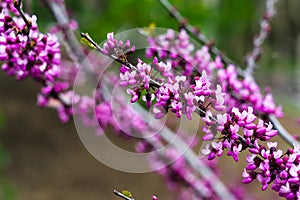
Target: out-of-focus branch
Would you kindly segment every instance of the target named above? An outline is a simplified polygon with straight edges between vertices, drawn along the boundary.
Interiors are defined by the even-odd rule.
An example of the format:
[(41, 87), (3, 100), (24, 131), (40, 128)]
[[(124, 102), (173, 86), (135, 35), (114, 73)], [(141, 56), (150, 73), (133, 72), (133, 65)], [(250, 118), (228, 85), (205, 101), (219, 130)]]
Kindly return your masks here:
[(78, 41), (78, 39), (75, 34), (69, 27), (70, 19), (67, 13), (65, 5), (63, 2), (59, 2), (52, 0), (46, 0), (47, 4), (49, 5), (50, 9), (55, 17), (57, 22), (63, 30), (63, 35), (64, 39), (62, 42), (66, 48), (67, 52), (70, 57), (76, 64), (80, 64), (84, 59), (85, 58), (85, 54), (83, 53), (81, 44)]
[(269, 118), (274, 126), (275, 129), (277, 129), (281, 137), (287, 142), (292, 145), (295, 144), (300, 145), (300, 143), (288, 132), (278, 120), (275, 116), (271, 115), (270, 117), (269, 115)]
[(279, 0), (267, 0), (266, 3), (266, 9), (263, 17), (261, 21), (260, 22), (260, 30), (258, 34), (254, 37), (253, 42), (253, 48), (246, 58), (246, 61), (247, 67), (244, 73), (245, 77), (253, 77), (253, 72), (255, 69), (257, 65), (257, 61), (258, 61), (261, 55), (262, 51), (262, 46), (264, 42), (269, 34), (271, 30), (270, 20), (275, 16), (276, 12), (275, 7), (275, 3)]
[(198, 157), (193, 150), (190, 149), (186, 143), (182, 140), (177, 138), (174, 141), (174, 134), (168, 128), (160, 133), (161, 137), (165, 139), (167, 141), (171, 143), (172, 141), (173, 146), (179, 151), (186, 150), (183, 155), (192, 168), (202, 176), (210, 185), (216, 193), (220, 199), (226, 200), (228, 199), (232, 199), (232, 200), (236, 199), (227, 189), (227, 188), (220, 180), (211, 170), (211, 169), (204, 164)]
[(201, 31), (190, 24), (187, 19), (185, 19), (177, 9), (177, 8), (172, 5), (168, 0), (159, 0), (159, 1), (163, 7), (167, 10), (170, 15), (177, 20), (182, 28), (183, 28), (197, 39), (201, 44), (207, 45), (210, 47), (209, 51), (215, 55), (217, 55), (221, 56), (222, 60), (225, 64), (233, 64), (234, 62), (229, 58), (221, 51), (213, 45), (211, 43), (206, 37), (205, 35), (201, 33)]

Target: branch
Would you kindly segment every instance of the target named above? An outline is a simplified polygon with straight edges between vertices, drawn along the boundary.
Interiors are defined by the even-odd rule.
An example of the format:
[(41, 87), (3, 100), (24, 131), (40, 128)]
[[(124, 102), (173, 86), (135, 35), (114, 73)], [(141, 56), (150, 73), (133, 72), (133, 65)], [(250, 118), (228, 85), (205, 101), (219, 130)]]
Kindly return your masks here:
[(213, 45), (211, 43), (205, 36), (205, 35), (201, 33), (198, 29), (194, 27), (189, 23), (188, 24), (188, 20), (184, 18), (178, 10), (167, 0), (159, 0), (159, 1), (161, 4), (168, 12), (172, 17), (178, 21), (182, 28), (183, 28), (189, 33), (195, 37), (201, 44), (210, 46), (210, 48), (209, 49), (212, 54), (221, 56), (222, 61), (226, 64), (233, 64), (234, 62), (229, 58), (221, 51)]
[(70, 30), (69, 25), (70, 20), (66, 10), (65, 4), (62, 2), (58, 2), (51, 0), (46, 0), (47, 4), (49, 5), (50, 9), (55, 17), (57, 19), (56, 20), (63, 30), (63, 33), (64, 39), (62, 42), (66, 48), (67, 52), (70, 57), (76, 64), (80, 64), (85, 59), (85, 55), (82, 50), (82, 48), (74, 32), (75, 31)]
[(281, 137), (290, 144), (292, 145), (295, 144), (300, 145), (300, 143), (285, 129), (275, 116), (271, 115), (270, 117), (269, 115), (269, 118), (274, 126), (274, 128), (278, 130), (280, 134)]
[(25, 22), (27, 30), (26, 28), (26, 30), (25, 35), (29, 36), (29, 34), (32, 24), (32, 22), (27, 19), (23, 10), (22, 9), (22, 0), (15, 0), (14, 3), (14, 7), (16, 8), (24, 22)]
[(260, 22), (260, 29), (259, 33), (253, 40), (253, 48), (251, 52), (247, 55), (246, 61), (247, 67), (244, 73), (245, 78), (246, 77), (253, 77), (253, 71), (255, 70), (257, 61), (259, 60), (262, 53), (262, 45), (266, 39), (269, 34), (271, 30), (270, 20), (274, 17), (276, 12), (274, 4), (279, 0), (267, 0), (266, 3), (266, 10), (264, 14), (263, 18)]

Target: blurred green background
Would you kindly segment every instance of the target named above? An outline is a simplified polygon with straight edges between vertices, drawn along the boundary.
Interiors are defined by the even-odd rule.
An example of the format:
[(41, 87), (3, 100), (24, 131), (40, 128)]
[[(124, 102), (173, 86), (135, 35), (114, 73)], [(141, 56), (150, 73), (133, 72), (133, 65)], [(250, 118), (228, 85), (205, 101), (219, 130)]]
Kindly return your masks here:
[[(7, 77), (5, 73), (0, 72), (0, 89), (1, 93), (0, 104), (0, 128), (1, 134), (0, 163), (1, 187), (0, 199), (44, 200), (61, 199), (67, 200), (92, 199), (119, 199), (112, 194), (113, 189), (128, 189), (134, 193), (137, 199), (151, 199), (151, 195), (155, 194), (161, 199), (174, 199), (173, 195), (169, 193), (164, 183), (159, 176), (154, 173), (142, 174), (127, 174), (113, 170), (103, 165), (89, 155), (79, 140), (72, 122), (61, 124), (54, 110), (38, 108), (35, 104), (36, 98), (40, 86), (29, 79), (20, 83), (15, 81), (12, 77)], [(276, 17), (272, 21), (273, 29), (264, 46), (264, 53), (259, 64), (260, 68), (254, 73), (260, 85), (268, 85), (272, 87), (277, 101), (285, 106), (286, 116), (283, 121), (288, 127), (290, 131), (297, 133), (299, 127), (296, 122), (297, 116), (299, 112), (300, 86), (299, 76), (300, 72), (300, 19), (298, 15), (300, 8), (300, 1), (284, 0), (279, 0), (276, 6), (278, 10)], [(171, 1), (189, 21), (193, 25), (200, 28), (203, 33), (240, 66), (244, 66), (243, 60), (245, 56), (251, 49), (253, 36), (258, 32), (259, 24), (258, 22), (264, 10), (264, 1), (256, 0), (241, 0), (237, 1), (227, 0), (188, 0), (184, 1), (173, 0)], [(80, 31), (88, 32), (99, 42), (105, 40), (107, 32), (117, 32), (139, 27), (145, 27), (154, 22), (158, 27), (178, 29), (178, 24), (164, 9), (157, 0), (109, 0), (66, 0), (70, 15), (79, 22)], [(43, 1), (39, 0), (24, 0), (26, 10), (37, 15), (40, 28), (45, 31), (56, 22)], [(230, 176), (224, 177), (230, 180), (240, 178), (240, 173), (234, 172), (241, 169), (239, 165), (232, 168), (224, 167)], [(252, 190), (257, 192), (261, 199), (277, 198), (273, 192), (260, 197), (259, 187), (254, 186)], [(232, 164), (232, 158), (228, 162)]]

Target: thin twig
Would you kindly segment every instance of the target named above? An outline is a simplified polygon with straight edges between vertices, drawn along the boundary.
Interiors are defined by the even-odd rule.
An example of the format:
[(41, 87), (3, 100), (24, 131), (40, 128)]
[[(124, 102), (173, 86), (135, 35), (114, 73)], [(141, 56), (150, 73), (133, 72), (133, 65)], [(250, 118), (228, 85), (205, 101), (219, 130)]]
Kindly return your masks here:
[(22, 7), (22, 0), (18, 0), (18, 1), (16, 0), (14, 3), (14, 7), (16, 8), (24, 22), (25, 22), (26, 26), (26, 28), (27, 28), (25, 33), (28, 37), (29, 35), (29, 34), (32, 24), (32, 22), (27, 19), (24, 12), (21, 7)]

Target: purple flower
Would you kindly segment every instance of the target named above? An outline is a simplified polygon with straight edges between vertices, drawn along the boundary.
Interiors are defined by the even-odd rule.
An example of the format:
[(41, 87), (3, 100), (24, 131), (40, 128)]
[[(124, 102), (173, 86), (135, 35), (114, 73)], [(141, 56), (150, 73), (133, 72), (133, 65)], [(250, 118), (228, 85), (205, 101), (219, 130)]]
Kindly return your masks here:
[(242, 182), (246, 184), (252, 182), (256, 177), (256, 173), (254, 176), (250, 174), (246, 171), (246, 170), (245, 168), (242, 174), (243, 178), (244, 178)]
[(196, 107), (194, 103), (194, 99), (195, 101), (196, 99), (192, 92), (189, 92), (184, 94), (185, 95), (186, 105), (186, 109), (185, 111), (187, 118), (191, 120), (192, 118), (192, 114), (196, 109)]
[(214, 108), (218, 111), (225, 111), (223, 110), (227, 107), (224, 106), (225, 99), (225, 96), (226, 94), (222, 92), (222, 89), (220, 85), (217, 85), (217, 88), (215, 92), (215, 97), (216, 99), (214, 103)]
[(208, 144), (206, 145), (206, 149), (202, 149), (202, 152), (203, 154), (208, 156), (207, 158), (208, 160), (212, 160), (217, 156), (221, 156), (223, 152), (223, 146), (222, 142), (214, 142), (210, 145)]
[(238, 162), (238, 156), (242, 149), (242, 144), (237, 145), (239, 146), (232, 146), (232, 150), (229, 150), (227, 154), (227, 155), (232, 156), (235, 161)]
[(182, 103), (180, 102), (173, 101), (171, 104), (171, 110), (176, 113), (176, 115), (179, 119), (181, 117), (182, 113), (181, 109), (182, 111)]
[(194, 94), (198, 96), (205, 95), (203, 96), (207, 96), (211, 94), (213, 92), (210, 89), (210, 84), (211, 84), (209, 80), (208, 79), (207, 75), (205, 71), (202, 71), (202, 76), (200, 77), (195, 77), (195, 85), (192, 86), (193, 91), (194, 89)]
[(100, 51), (105, 55), (112, 56), (117, 58), (118, 59), (122, 59), (123, 56), (130, 52), (134, 52), (135, 50), (135, 46), (131, 46), (130, 41), (128, 40), (124, 43), (120, 39), (119, 41), (114, 38), (114, 34), (113, 32), (107, 34), (107, 41), (104, 45), (102, 50)]
[(149, 109), (152, 105), (152, 101), (155, 99), (155, 95), (150, 93), (145, 93), (147, 94), (143, 96), (142, 99), (142, 100), (146, 102), (146, 105)]
[(157, 104), (153, 107), (153, 112), (155, 116), (156, 119), (160, 119), (160, 118), (164, 117), (164, 116), (166, 113), (166, 111), (163, 106), (161, 106)]
[(127, 93), (131, 95), (131, 103), (133, 103), (137, 102), (141, 94), (140, 95), (140, 90), (138, 88), (134, 90), (133, 90), (129, 88), (127, 89)]
[(136, 71), (131, 71), (133, 72), (126, 71), (123, 75), (121, 72), (120, 77), (121, 80), (119, 84), (123, 87), (131, 85), (135, 85), (136, 81), (137, 83), (136, 78)]

